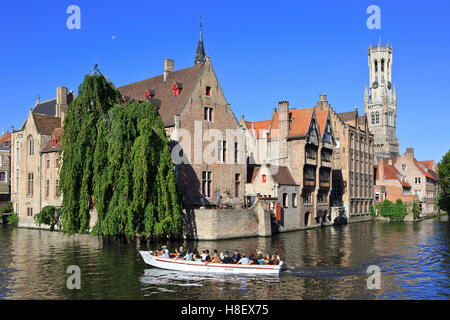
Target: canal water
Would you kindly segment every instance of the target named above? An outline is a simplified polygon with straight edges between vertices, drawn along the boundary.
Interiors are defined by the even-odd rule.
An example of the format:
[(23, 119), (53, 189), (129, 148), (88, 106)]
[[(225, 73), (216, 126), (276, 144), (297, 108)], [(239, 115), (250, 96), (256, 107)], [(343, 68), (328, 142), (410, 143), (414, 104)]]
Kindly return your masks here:
[[(103, 243), (98, 238), (85, 235), (70, 236), (57, 232), (15, 228), (0, 224), (0, 299), (220, 299), (450, 299), (450, 224), (446, 216), (440, 220), (427, 220), (417, 223), (360, 222), (344, 226), (328, 227), (281, 234), (266, 238), (253, 238), (232, 240), (184, 242), (184, 247), (224, 251), (238, 249), (242, 252), (277, 252), (289, 268), (277, 277), (256, 277), (204, 275), (197, 275), (161, 270), (146, 266), (137, 251), (153, 249), (157, 246)], [(70, 274), (66, 271), (70, 265), (80, 266), (81, 288), (69, 290), (66, 284)], [(378, 266), (380, 270), (380, 289), (368, 289), (367, 280), (372, 274), (367, 272), (369, 266)], [(168, 243), (172, 252), (180, 243)]]

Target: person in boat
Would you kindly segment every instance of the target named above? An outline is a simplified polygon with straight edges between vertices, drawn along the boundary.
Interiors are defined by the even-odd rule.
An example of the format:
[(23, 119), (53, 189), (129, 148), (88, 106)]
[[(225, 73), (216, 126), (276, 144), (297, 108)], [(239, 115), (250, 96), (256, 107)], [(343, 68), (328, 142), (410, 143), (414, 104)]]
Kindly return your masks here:
[(176, 259), (181, 259), (185, 257), (186, 253), (186, 251), (185, 251), (183, 246), (180, 246), (179, 249), (180, 250), (179, 252), (176, 248), (175, 251), (177, 255), (178, 255)]
[(272, 254), (272, 264), (274, 265), (278, 265), (279, 263), (278, 256), (276, 254)]
[(187, 261), (194, 261), (193, 256), (193, 251), (190, 249), (188, 249), (186, 254), (183, 259)]
[(164, 245), (161, 247), (162, 251), (156, 251), (158, 256), (162, 257), (163, 258), (170, 258), (170, 253), (167, 247), (167, 246)]
[(259, 253), (258, 258), (258, 262), (261, 266), (262, 265), (264, 264), (264, 257), (262, 253)]
[(222, 259), (222, 263), (227, 264), (229, 264), (233, 262), (231, 256), (230, 258), (229, 253), (230, 252), (226, 251), (224, 253), (224, 258)]
[(211, 258), (209, 254), (209, 250), (207, 248), (205, 251), (206, 253), (205, 262), (211, 262)]
[(249, 264), (250, 262), (251, 261), (247, 258), (245, 253), (242, 253), (242, 258), (236, 263), (239, 264)]
[(206, 255), (207, 257), (206, 250), (203, 250), (201, 256), (202, 263), (203, 262), (207, 261), (206, 260)]
[(249, 258), (248, 256), (249, 262), (249, 264), (259, 264), (259, 261), (258, 263), (257, 259), (253, 253), (251, 253), (253, 252), (249, 253)]
[(266, 254), (266, 255), (263, 261), (264, 264), (272, 264), (271, 258), (269, 254)]
[(222, 261), (217, 250), (214, 250), (213, 257), (213, 258), (212, 262), (215, 263), (222, 263)]
[(241, 256), (238, 250), (236, 249), (232, 258), (233, 263), (238, 263), (241, 258)]

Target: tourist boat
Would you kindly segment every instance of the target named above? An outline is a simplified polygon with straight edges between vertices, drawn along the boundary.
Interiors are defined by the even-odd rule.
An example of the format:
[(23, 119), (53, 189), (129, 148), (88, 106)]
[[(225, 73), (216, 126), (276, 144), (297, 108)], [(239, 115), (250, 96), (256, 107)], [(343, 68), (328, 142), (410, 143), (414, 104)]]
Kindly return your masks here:
[(146, 263), (152, 266), (163, 269), (180, 271), (191, 272), (217, 273), (228, 274), (237, 274), (260, 275), (279, 275), (283, 263), (281, 260), (279, 265), (257, 265), (251, 264), (247, 265), (237, 264), (219, 264), (203, 262), (180, 260), (172, 258), (165, 258), (153, 255), (151, 251), (140, 251), (140, 253)]

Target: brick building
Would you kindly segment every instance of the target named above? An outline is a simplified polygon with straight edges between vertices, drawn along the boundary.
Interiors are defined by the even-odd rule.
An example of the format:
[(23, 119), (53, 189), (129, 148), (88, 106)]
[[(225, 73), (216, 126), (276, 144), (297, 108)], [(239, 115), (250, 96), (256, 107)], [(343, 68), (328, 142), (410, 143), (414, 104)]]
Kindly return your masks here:
[(123, 86), (118, 88), (125, 99), (136, 99), (149, 101), (158, 109), (163, 121), (167, 136), (172, 140), (172, 155), (175, 165), (178, 188), (184, 196), (184, 206), (188, 208), (199, 207), (203, 203), (214, 205), (225, 205), (239, 207), (244, 206), (244, 188), (246, 180), (246, 166), (244, 157), (245, 143), (243, 132), (224, 95), (217, 77), (214, 71), (210, 58), (205, 56), (202, 37), (201, 33), (199, 43), (193, 66), (179, 70), (174, 70), (174, 60), (165, 59), (163, 74), (158, 76)]
[(418, 197), (419, 205), (422, 211), (425, 215), (437, 212), (437, 205), (436, 203), (439, 185), (438, 184), (439, 178), (437, 173), (430, 168), (435, 168), (431, 162), (432, 161), (426, 161), (420, 162), (415, 159), (414, 154), (414, 148), (407, 148), (405, 153), (403, 155), (392, 158), (392, 162), (395, 167), (401, 174), (405, 176), (406, 180), (411, 186), (411, 192)]
[(36, 227), (34, 216), (46, 205), (60, 205), (61, 200), (57, 191), (59, 179), (59, 164), (56, 159), (57, 155), (56, 149), (51, 155), (44, 153), (59, 134), (56, 129), (60, 128), (68, 107), (75, 97), (73, 92), (67, 93), (67, 88), (57, 87), (57, 97), (47, 101), (40, 102), (39, 98), (35, 105), (30, 111), (27, 118), (19, 130), (13, 130), (11, 146), (12, 149), (11, 164), (12, 179), (11, 183), (13, 208), (19, 217), (19, 226), (28, 227)]
[[(331, 222), (330, 208), (331, 174), (332, 165), (331, 161), (334, 147), (334, 138), (328, 110), (317, 110), (313, 108), (301, 109), (290, 109), (288, 101), (281, 101), (278, 105), (278, 111), (275, 109), (270, 120), (254, 122), (248, 122), (241, 118), (241, 125), (246, 131), (246, 149), (249, 166), (261, 164), (275, 166), (279, 168), (288, 168), (295, 184), (299, 186), (298, 194), (293, 190), (290, 195), (288, 191), (285, 199), (282, 192), (272, 192), (271, 196), (277, 195), (278, 201), (287, 204), (286, 209), (292, 208), (300, 219), (300, 225), (295, 225), (295, 229)], [(254, 197), (256, 193), (264, 192), (262, 186), (247, 186), (246, 197)], [(299, 205), (291, 205), (298, 201)]]
[(0, 135), (0, 205), (8, 203), (10, 200), (10, 184), (11, 180), (10, 177), (11, 173), (10, 168), (11, 146), (11, 133), (10, 132)]

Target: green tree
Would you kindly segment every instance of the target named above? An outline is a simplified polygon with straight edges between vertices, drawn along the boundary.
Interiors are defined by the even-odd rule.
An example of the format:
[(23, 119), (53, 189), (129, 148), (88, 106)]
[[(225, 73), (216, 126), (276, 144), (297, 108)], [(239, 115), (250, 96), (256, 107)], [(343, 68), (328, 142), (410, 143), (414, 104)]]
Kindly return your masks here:
[(80, 94), (71, 106), (65, 121), (65, 129), (63, 137), (63, 162), (61, 180), (64, 210), (63, 221), (63, 230), (72, 233), (89, 231), (90, 217), (89, 212), (94, 206), (97, 211), (97, 222), (93, 229), (96, 234), (110, 236), (174, 236), (180, 234), (182, 223), (181, 210), (173, 166), (169, 150), (169, 141), (166, 137), (163, 123), (157, 110), (148, 102), (137, 101), (125, 102), (113, 85), (101, 75), (86, 76), (81, 88)]
[(440, 179), (439, 183), (440, 187), (440, 192), (438, 196), (438, 204), (441, 209), (447, 212), (450, 212), (450, 149), (443, 157), (441, 161), (438, 164), (439, 177)]
[(53, 231), (55, 226), (59, 224), (60, 220), (61, 212), (56, 207), (52, 206), (46, 206), (44, 207), (43, 207), (40, 213), (36, 215), (35, 214), (35, 219), (38, 224), (45, 224), (50, 226), (50, 230)]

